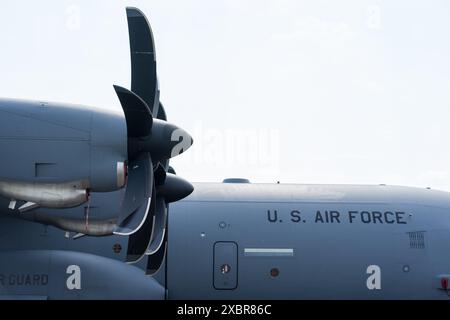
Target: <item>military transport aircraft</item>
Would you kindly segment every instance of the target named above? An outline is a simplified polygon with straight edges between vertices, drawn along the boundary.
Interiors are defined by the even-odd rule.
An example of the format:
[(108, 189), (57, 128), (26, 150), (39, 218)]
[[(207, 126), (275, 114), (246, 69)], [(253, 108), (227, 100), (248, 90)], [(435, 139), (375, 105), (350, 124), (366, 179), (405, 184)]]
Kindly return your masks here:
[(188, 150), (194, 141), (187, 132), (169, 122), (160, 100), (153, 35), (144, 13), (134, 8), (127, 8), (130, 41), (132, 76), (131, 90), (114, 86), (124, 112), (100, 111), (90, 107), (5, 99), (0, 99), (0, 146), (2, 151), (0, 170), (0, 299), (341, 299), (449, 299), (448, 282), (450, 275), (450, 193), (435, 190), (381, 185), (312, 185), (254, 184), (244, 179), (227, 179), (220, 183), (190, 183), (178, 176), (168, 160)]

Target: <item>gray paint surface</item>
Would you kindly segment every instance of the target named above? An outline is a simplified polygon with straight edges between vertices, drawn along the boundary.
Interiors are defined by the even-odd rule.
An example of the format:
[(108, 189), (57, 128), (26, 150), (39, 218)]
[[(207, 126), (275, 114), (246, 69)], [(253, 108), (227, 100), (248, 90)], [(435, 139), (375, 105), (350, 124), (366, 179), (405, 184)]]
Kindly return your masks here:
[[(450, 272), (450, 197), (448, 193), (431, 190), (387, 186), (292, 185), (214, 184), (197, 184), (193, 195), (171, 207), (169, 226), (170, 230), (168, 258), (169, 297), (173, 299), (185, 298), (194, 299), (422, 299), (448, 299), (447, 294), (441, 290), (437, 276)], [(234, 290), (218, 290), (214, 288), (212, 275), (218, 270), (213, 261), (214, 247), (219, 242), (235, 242), (238, 246), (238, 287)], [(389, 214), (387, 221), (376, 219), (366, 223), (361, 220), (360, 212), (403, 212), (399, 223), (387, 223), (394, 221)], [(366, 283), (368, 278), (367, 269), (371, 264), (381, 267), (381, 290), (368, 290)], [(339, 212), (339, 221), (325, 221), (326, 212)], [(268, 209), (272, 215), (277, 209), (277, 220), (273, 222), (268, 221)], [(279, 271), (277, 278), (270, 275), (273, 268)], [(354, 217), (350, 223), (349, 212), (359, 212)], [(322, 220), (316, 221), (317, 211), (321, 212)], [(417, 233), (423, 236), (423, 248), (420, 238)], [(183, 263), (182, 272), (177, 268)]]
[[(184, 200), (171, 204), (169, 211), (168, 236), (167, 273), (164, 265), (154, 277), (143, 277), (142, 281), (158, 281), (167, 287), (169, 299), (448, 299), (446, 292), (441, 290), (438, 276), (450, 274), (450, 195), (445, 192), (424, 189), (384, 186), (231, 184), (197, 183), (193, 194)], [(0, 219), (0, 250), (64, 250), (90, 253), (98, 257), (97, 265), (103, 265), (101, 256), (120, 261), (124, 269), (115, 275), (122, 280), (125, 276), (125, 269), (136, 267), (124, 264), (129, 237), (112, 236), (99, 238), (85, 237), (76, 240), (64, 238), (64, 232), (54, 228), (4, 217)], [(236, 273), (237, 286), (232, 288), (215, 287), (214, 281), (220, 281), (219, 268), (228, 263)], [(236, 243), (237, 253), (236, 262), (226, 256), (215, 264), (215, 246), (224, 243)], [(368, 290), (366, 283), (368, 278), (367, 267), (373, 265), (381, 267), (381, 290)], [(361, 212), (403, 212), (398, 221), (395, 215), (388, 215), (386, 220), (363, 223)], [(325, 220), (325, 212), (339, 212), (339, 221)], [(0, 271), (17, 266), (9, 260), (1, 264)], [(143, 259), (134, 265), (145, 270), (147, 261)], [(350, 224), (349, 211), (357, 213)], [(316, 221), (317, 211), (321, 211), (322, 221)], [(120, 253), (114, 252), (114, 245), (121, 245)], [(40, 295), (40, 292), (25, 292), (29, 295)], [(105, 291), (103, 298), (107, 298), (109, 293)], [(275, 209), (278, 216), (274, 220)]]

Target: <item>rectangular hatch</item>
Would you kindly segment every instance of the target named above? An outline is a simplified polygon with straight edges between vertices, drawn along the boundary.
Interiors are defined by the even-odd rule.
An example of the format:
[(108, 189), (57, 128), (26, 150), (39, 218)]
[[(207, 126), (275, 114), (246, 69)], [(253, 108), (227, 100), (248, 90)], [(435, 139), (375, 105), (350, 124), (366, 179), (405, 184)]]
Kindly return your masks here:
[(217, 290), (232, 290), (237, 288), (238, 266), (238, 245), (234, 242), (216, 242), (214, 246), (214, 288)]

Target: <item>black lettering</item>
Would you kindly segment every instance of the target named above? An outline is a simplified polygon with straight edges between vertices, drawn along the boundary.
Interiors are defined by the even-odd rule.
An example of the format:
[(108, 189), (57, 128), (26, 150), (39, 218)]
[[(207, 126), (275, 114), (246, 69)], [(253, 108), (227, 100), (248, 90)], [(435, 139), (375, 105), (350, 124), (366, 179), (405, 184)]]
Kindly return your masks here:
[(371, 221), (371, 217), (370, 213), (366, 211), (362, 211), (361, 214), (361, 219), (363, 223), (370, 223)]
[(396, 220), (398, 224), (406, 224), (407, 222), (403, 220), (405, 213), (403, 212), (396, 212)]
[(35, 274), (34, 276), (33, 274), (33, 284), (34, 286), (39, 285), (40, 285), (40, 275)]
[(271, 210), (269, 210), (267, 211), (268, 217), (268, 221), (271, 222), (276, 222), (278, 219), (277, 214), (277, 210), (274, 210), (274, 213), (272, 218), (271, 215)]
[(340, 214), (338, 211), (330, 211), (331, 223), (335, 223), (334, 222), (336, 219), (337, 223), (341, 223), (340, 222), (339, 218)]
[(349, 222), (352, 223), (353, 223), (353, 219), (356, 217), (354, 215), (358, 213), (358, 211), (350, 211), (348, 212), (349, 216)]
[(315, 223), (320, 222), (320, 223), (324, 223), (324, 220), (320, 212), (321, 211), (317, 211), (315, 219)]
[(1, 286), (5, 286), (5, 281), (4, 283), (5, 277), (3, 274), (0, 274), (0, 284)]
[(291, 221), (297, 223), (301, 221), (301, 215), (300, 217), (301, 213), (299, 211), (295, 210), (291, 212)]
[(390, 220), (388, 219), (388, 215), (393, 216), (395, 215), (391, 212), (388, 211), (384, 213), (384, 221), (385, 219), (386, 223), (391, 224), (395, 223), (395, 220)]
[(382, 213), (380, 212), (374, 211), (373, 213), (372, 211), (373, 221), (375, 223), (377, 223), (377, 219), (381, 225), (382, 223), (383, 225), (382, 217)]

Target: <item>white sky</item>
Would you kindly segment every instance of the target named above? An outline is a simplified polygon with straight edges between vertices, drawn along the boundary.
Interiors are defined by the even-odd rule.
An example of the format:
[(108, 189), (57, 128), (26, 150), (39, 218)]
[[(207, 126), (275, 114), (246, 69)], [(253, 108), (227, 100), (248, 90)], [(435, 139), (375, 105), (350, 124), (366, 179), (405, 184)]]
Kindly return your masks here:
[(245, 177), (255, 182), (343, 183), (396, 184), (450, 190), (450, 7), (449, 1), (374, 1), (226, 0), (60, 1), (36, 1), (2, 0), (0, 6), (0, 96), (76, 103), (120, 109), (112, 84), (130, 86), (129, 46), (125, 6), (137, 6), (147, 15), (155, 35), (162, 98), (170, 120), (189, 131), (194, 136), (195, 144), (187, 153), (172, 161), (179, 175), (194, 181), (219, 181), (228, 177)]

